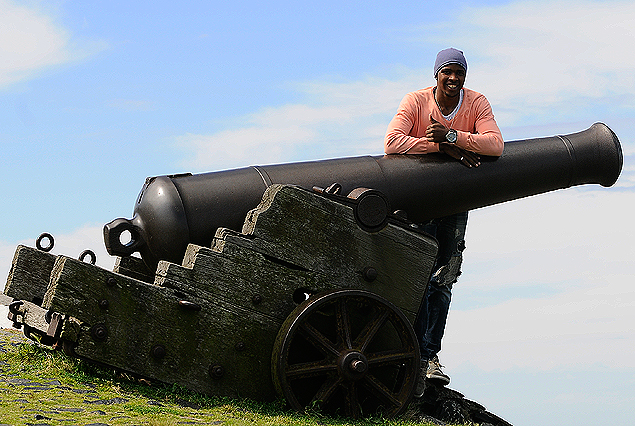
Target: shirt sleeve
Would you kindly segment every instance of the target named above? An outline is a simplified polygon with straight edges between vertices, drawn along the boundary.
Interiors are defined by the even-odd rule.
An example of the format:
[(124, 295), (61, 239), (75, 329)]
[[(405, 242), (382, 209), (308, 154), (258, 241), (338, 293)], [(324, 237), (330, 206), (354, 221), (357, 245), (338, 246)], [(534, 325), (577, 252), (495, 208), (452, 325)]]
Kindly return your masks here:
[(503, 153), (504, 143), (502, 134), (495, 120), (490, 103), (485, 97), (481, 95), (475, 101), (473, 105), (474, 110), (472, 111), (475, 117), (474, 127), (475, 131), (474, 133), (463, 131), (457, 131), (457, 146), (478, 154), (492, 156), (499, 156)]
[[(385, 137), (384, 146), (386, 154), (425, 154), (440, 151), (437, 143), (429, 142), (425, 137), (420, 137), (412, 136), (412, 131), (415, 127), (425, 129), (430, 124), (429, 119), (429, 111), (426, 117), (425, 110), (425, 106), (418, 102), (410, 92), (403, 99), (400, 104), (397, 112), (389, 124)], [(427, 123), (420, 123), (419, 120), (425, 120)]]

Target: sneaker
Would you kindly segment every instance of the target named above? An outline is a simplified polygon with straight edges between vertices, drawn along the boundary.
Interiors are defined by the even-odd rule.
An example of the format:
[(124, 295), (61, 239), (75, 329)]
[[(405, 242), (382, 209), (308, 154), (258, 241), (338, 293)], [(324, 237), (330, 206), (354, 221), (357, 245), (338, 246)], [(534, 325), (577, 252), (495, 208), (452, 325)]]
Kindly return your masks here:
[(438, 384), (445, 386), (450, 383), (450, 377), (442, 372), (441, 368), (443, 367), (439, 362), (438, 358), (436, 355), (433, 359), (428, 361), (426, 376), (427, 379), (433, 381)]
[(425, 389), (425, 383), (428, 366), (428, 360), (421, 360), (421, 364), (415, 388), (414, 394), (414, 398), (420, 398), (423, 396)]

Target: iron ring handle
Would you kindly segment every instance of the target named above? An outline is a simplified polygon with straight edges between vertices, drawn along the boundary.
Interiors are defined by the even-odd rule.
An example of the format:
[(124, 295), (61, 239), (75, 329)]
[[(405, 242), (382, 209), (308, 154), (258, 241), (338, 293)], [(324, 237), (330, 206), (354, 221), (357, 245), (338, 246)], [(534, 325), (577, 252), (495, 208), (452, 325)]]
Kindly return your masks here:
[(19, 307), (23, 305), (25, 303), (21, 300), (17, 300), (19, 301), (15, 301), (9, 304), (8, 308), (10, 313), (11, 312), (14, 315), (19, 315), (22, 313), (19, 311)]
[[(42, 233), (36, 240), (36, 247), (37, 249), (45, 252), (49, 252), (53, 248), (54, 244), (54, 240), (53, 236), (49, 233)], [(48, 239), (50, 243), (46, 246), (42, 246), (42, 241), (44, 239)]]
[(89, 263), (94, 266), (96, 262), (96, 257), (95, 253), (91, 250), (87, 249), (89, 250), (85, 250), (80, 254), (78, 259), (83, 262), (84, 262), (86, 257), (90, 257)]

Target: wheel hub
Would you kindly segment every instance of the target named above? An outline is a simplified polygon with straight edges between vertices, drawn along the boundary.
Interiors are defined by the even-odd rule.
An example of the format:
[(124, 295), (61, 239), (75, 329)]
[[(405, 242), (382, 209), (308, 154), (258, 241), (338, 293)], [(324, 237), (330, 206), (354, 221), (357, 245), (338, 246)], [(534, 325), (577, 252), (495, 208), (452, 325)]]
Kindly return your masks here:
[(366, 357), (361, 353), (356, 351), (352, 351), (343, 354), (338, 361), (338, 368), (340, 373), (345, 379), (354, 381), (363, 378), (366, 374), (368, 370), (368, 362)]

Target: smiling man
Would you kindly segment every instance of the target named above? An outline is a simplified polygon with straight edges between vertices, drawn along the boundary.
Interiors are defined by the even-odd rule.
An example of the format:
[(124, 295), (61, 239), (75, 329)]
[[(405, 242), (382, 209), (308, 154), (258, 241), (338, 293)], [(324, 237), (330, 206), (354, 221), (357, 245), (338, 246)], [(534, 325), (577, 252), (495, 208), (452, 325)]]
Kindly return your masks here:
[[(464, 87), (468, 66), (462, 51), (452, 48), (439, 51), (435, 62), (434, 73), (437, 85), (407, 94), (400, 103), (397, 113), (390, 123), (384, 141), (386, 154), (425, 154), (441, 152), (448, 155), (467, 167), (479, 167), (480, 155), (499, 156), (503, 153), (503, 139), (488, 101), (482, 94)], [(415, 396), (422, 397), (426, 378), (446, 386), (451, 380), (441, 369), (437, 354), (440, 350), (451, 298), (451, 289), (461, 272), (462, 253), (465, 248), (464, 239), (468, 213), (464, 212), (433, 220), (422, 225), (423, 229), (435, 237), (440, 245), (435, 267), (415, 323), (415, 329), (421, 349), (422, 367)]]

